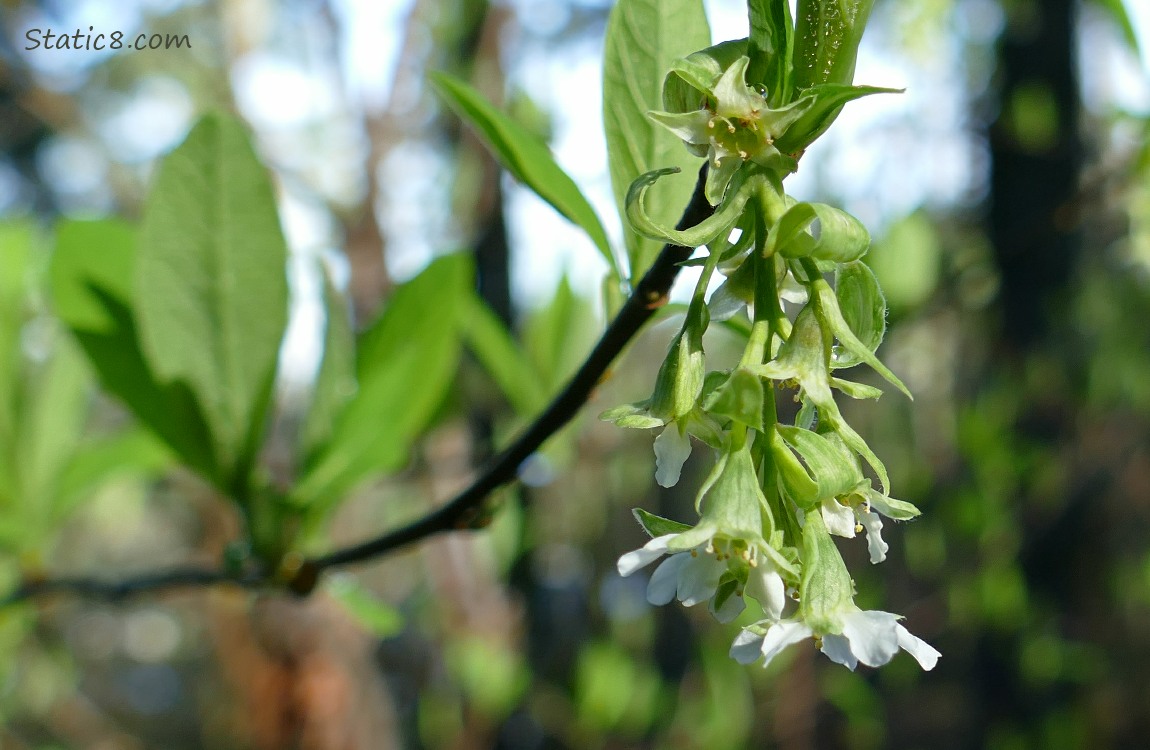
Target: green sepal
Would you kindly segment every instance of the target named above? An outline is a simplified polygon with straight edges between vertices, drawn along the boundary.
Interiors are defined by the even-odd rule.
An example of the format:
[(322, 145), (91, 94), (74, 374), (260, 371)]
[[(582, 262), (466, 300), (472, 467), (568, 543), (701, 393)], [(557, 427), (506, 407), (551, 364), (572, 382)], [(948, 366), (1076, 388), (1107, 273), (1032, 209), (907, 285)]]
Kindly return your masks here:
[(744, 38), (724, 42), (699, 51), (680, 59), (673, 64), (664, 81), (663, 92), (663, 103), (666, 110), (672, 113), (692, 112), (703, 108), (707, 103), (707, 99), (725, 70), (741, 57), (746, 56), (748, 40)]
[(653, 538), (670, 534), (680, 534), (691, 529), (689, 525), (661, 517), (651, 513), (641, 508), (634, 508), (632, 512), (636, 520), (648, 535)]
[(683, 328), (673, 341), (657, 376), (655, 390), (651, 400), (650, 415), (666, 423), (689, 413), (695, 406), (705, 378), (705, 358), (702, 346), (702, 337), (707, 325), (708, 314), (705, 305), (693, 305), (689, 310)]
[(921, 511), (912, 503), (889, 497), (870, 487), (866, 487), (859, 492), (871, 505), (872, 509), (891, 519), (898, 521), (905, 521), (921, 515)]
[(813, 280), (810, 287), (815, 301), (818, 317), (840, 342), (843, 348), (870, 366), (884, 378), (913, 400), (913, 397), (903, 382), (888, 369), (865, 343), (859, 339), (844, 318), (839, 306), (838, 299), (828, 283), (821, 278)]
[[(866, 253), (870, 245), (870, 234), (859, 220), (846, 212), (825, 204), (804, 202), (793, 204), (771, 228), (768, 234), (765, 249), (767, 255), (777, 252), (785, 258), (809, 257), (838, 264), (857, 260)], [(809, 231), (814, 221), (819, 221), (819, 230), (817, 238)]]
[(803, 566), (800, 588), (799, 614), (817, 635), (840, 634), (842, 630), (840, 613), (853, 605), (854, 586), (844, 562), (825, 525), (820, 510), (816, 508), (806, 511), (803, 529), (802, 562)]
[[(844, 264), (836, 270), (835, 295), (843, 318), (862, 344), (873, 354), (882, 342), (886, 328), (886, 306), (885, 299), (874, 274), (866, 264), (858, 261)], [(860, 356), (840, 345), (832, 349), (831, 367), (837, 369), (851, 367), (864, 361)]]
[(819, 502), (819, 484), (812, 479), (806, 469), (776, 431), (772, 431), (769, 435), (771, 455), (776, 469), (781, 487), (787, 497), (803, 510), (811, 509)]
[(767, 509), (766, 499), (760, 487), (748, 443), (741, 447), (730, 451), (721, 456), (697, 495), (696, 506), (702, 516), (699, 524), (691, 530), (670, 541), (667, 548), (672, 551), (687, 551), (716, 536), (760, 542), (759, 546), (765, 546), (764, 538), (773, 533), (773, 521)]
[(765, 178), (758, 174), (748, 177), (749, 170), (741, 170), (736, 173), (722, 200), (712, 215), (693, 227), (681, 231), (666, 227), (651, 219), (644, 206), (644, 197), (648, 189), (662, 176), (679, 172), (678, 168), (666, 168), (644, 173), (633, 182), (626, 198), (627, 216), (633, 228), (642, 235), (682, 247), (699, 247), (707, 244), (730, 231), (742, 215), (745, 205)]
[(650, 398), (643, 401), (621, 405), (602, 412), (599, 416), (600, 420), (613, 423), (619, 427), (638, 429), (646, 429), (663, 426), (666, 422), (650, 415), (649, 409), (650, 405)]
[(872, 399), (877, 400), (883, 395), (883, 391), (876, 387), (864, 384), (831, 377), (830, 382), (831, 387), (836, 388), (850, 397), (856, 399)]
[(762, 379), (746, 368), (740, 367), (733, 370), (722, 386), (715, 390), (703, 405), (704, 410), (714, 415), (728, 418), (761, 431), (764, 396)]
[(777, 430), (788, 446), (797, 452), (805, 464), (811, 477), (817, 484), (817, 501), (848, 494), (865, 482), (856, 459), (831, 437), (799, 428), (778, 424)]
[(807, 89), (793, 105), (801, 110), (801, 114), (786, 131), (780, 134), (775, 141), (775, 146), (785, 154), (799, 154), (825, 132), (837, 117), (843, 105), (857, 99), (870, 95), (888, 93), (902, 93), (900, 89), (869, 86), (854, 86), (834, 84), (824, 84)]

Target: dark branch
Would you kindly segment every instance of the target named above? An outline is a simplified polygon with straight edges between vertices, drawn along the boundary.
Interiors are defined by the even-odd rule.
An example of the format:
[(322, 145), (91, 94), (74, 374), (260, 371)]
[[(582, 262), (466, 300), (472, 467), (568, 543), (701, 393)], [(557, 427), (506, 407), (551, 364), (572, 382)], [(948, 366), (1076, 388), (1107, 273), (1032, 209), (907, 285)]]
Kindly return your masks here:
[[(331, 568), (369, 560), (438, 533), (474, 527), (485, 499), (492, 491), (516, 478), (520, 465), (579, 412), (615, 358), (664, 303), (683, 261), (689, 258), (694, 248), (667, 244), (569, 383), (522, 435), (495, 458), (470, 486), (439, 508), (410, 523), (365, 542), (297, 563), (286, 577), (283, 569), (275, 576), (257, 573), (235, 575), (221, 570), (182, 569), (116, 582), (85, 578), (51, 579), (27, 582), (0, 602), (0, 607), (53, 592), (116, 600), (162, 589), (230, 583), (251, 589), (286, 579), (288, 588), (298, 594), (311, 593), (323, 572)], [(714, 211), (703, 196), (706, 168), (704, 164), (693, 195), (677, 227), (681, 230), (697, 225)]]

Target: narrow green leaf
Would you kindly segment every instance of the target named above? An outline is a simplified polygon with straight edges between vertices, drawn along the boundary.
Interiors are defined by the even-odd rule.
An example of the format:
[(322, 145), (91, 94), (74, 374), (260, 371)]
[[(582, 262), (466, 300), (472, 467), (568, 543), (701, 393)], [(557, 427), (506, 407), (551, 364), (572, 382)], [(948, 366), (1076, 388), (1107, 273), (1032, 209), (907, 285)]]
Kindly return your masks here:
[(794, 26), (788, 0), (749, 0), (748, 5), (750, 32), (748, 51), (750, 59), (747, 75), (748, 85), (762, 84), (766, 90), (770, 106), (777, 109), (790, 102), (793, 77)]
[(116, 477), (133, 474), (142, 478), (157, 475), (172, 463), (172, 453), (150, 432), (142, 428), (134, 427), (126, 431), (85, 441), (78, 446), (60, 476), (53, 512), (53, 520), (58, 521), (104, 483)]
[(547, 404), (547, 395), (538, 372), (521, 347), (513, 338), (502, 322), (477, 294), (466, 295), (461, 302), (464, 310), (462, 316), (464, 336), (469, 347), (518, 413), (522, 416), (529, 417), (539, 412)]
[(223, 489), (224, 481), (217, 468), (207, 424), (195, 399), (183, 383), (163, 384), (156, 379), (144, 359), (138, 339), (132, 298), (135, 266), (136, 240), (134, 230), (120, 221), (109, 220), (88, 222), (63, 222), (58, 229), (49, 274), (54, 310), (70, 329), (96, 371), (104, 388), (122, 400), (141, 422), (148, 426), (189, 466)]
[(455, 254), (435, 260), (424, 272), (398, 289), (378, 320), (364, 334), (360, 341), (357, 360), (358, 391), (340, 414), (332, 436), (307, 466), (293, 494), (293, 501), (321, 512), (336, 505), (355, 485), (373, 475), (396, 470), (406, 463), (415, 440), (429, 423), (453, 381), (460, 352), (460, 315), (462, 302), (472, 291), (472, 270), (469, 256)]
[(678, 534), (693, 528), (686, 524), (664, 518), (649, 512), (641, 508), (633, 508), (633, 514), (635, 518), (647, 534), (653, 538), (670, 534)]
[(61, 337), (54, 342), (51, 356), (34, 374), (24, 389), (21, 413), (18, 418), (20, 439), (16, 447), (17, 464), (14, 468), (21, 479), (21, 501), (37, 515), (49, 513), (54, 503), (59, 475), (76, 448), (87, 419), (91, 389), (91, 377), (72, 341)]
[(558, 166), (546, 145), (538, 141), (532, 133), (487, 102), (478, 91), (446, 73), (438, 72), (429, 75), (432, 85), (448, 105), (463, 119), (475, 127), (496, 158), (515, 178), (535, 192), (565, 217), (586, 232), (617, 276), (622, 277), (621, 269), (597, 214), (571, 178)]
[[(869, 351), (874, 352), (882, 342), (886, 328), (886, 307), (884, 298), (875, 276), (868, 266), (859, 260), (841, 266), (836, 272), (835, 292), (840, 312), (848, 327)], [(839, 345), (834, 348), (831, 361), (832, 368), (846, 368), (862, 363), (863, 359), (849, 349)]]
[(280, 226), (271, 184), (240, 123), (221, 115), (209, 115), (199, 121), (182, 145), (163, 160), (147, 203), (136, 264), (136, 308), (142, 349), (157, 378), (166, 383), (184, 383), (202, 406), (226, 487), (246, 495), (245, 481), (262, 440), (281, 341), (287, 319), (286, 247)]
[(903, 90), (870, 86), (853, 86), (841, 84), (823, 84), (807, 89), (793, 107), (797, 115), (791, 125), (775, 141), (775, 146), (784, 153), (791, 154), (799, 153), (812, 143), (831, 126), (845, 104), (866, 96), (885, 93), (899, 93)]
[(323, 299), (325, 311), (325, 326), (323, 355), (313, 388), (312, 401), (300, 432), (302, 464), (309, 464), (321, 448), (332, 436), (339, 415), (356, 392), (355, 367), (355, 340), (346, 301), (335, 288), (325, 269)]
[(332, 595), (359, 624), (377, 638), (384, 639), (398, 635), (404, 629), (405, 619), (401, 612), (391, 605), (379, 599), (373, 594), (365, 589), (348, 576), (339, 576), (331, 579), (324, 588)]
[[(619, 0), (610, 13), (604, 46), (603, 115), (612, 185), (620, 216), (625, 218), (627, 194), (631, 183), (642, 174), (658, 168), (679, 167), (682, 172), (659, 183), (654, 190), (652, 219), (673, 227), (693, 192), (697, 160), (676, 136), (647, 118), (647, 111), (663, 109), (664, 78), (674, 62), (710, 44), (710, 31), (701, 0)], [(626, 243), (632, 279), (640, 278), (660, 250), (661, 243), (627, 228), (624, 220)]]

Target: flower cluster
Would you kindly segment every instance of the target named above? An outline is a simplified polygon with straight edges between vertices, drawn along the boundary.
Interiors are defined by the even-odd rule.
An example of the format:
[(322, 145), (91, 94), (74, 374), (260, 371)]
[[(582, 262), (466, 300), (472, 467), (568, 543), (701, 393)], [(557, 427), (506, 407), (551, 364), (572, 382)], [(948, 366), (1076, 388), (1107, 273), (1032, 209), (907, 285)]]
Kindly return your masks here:
[[(679, 62), (668, 77), (663, 96), (669, 110), (649, 113), (652, 119), (680, 137), (691, 151), (708, 159), (707, 199), (716, 207), (713, 217), (688, 230), (671, 230), (651, 220), (644, 207), (646, 189), (664, 173), (660, 170), (637, 179), (628, 196), (628, 215), (637, 232), (677, 244), (706, 248), (700, 278), (680, 331), (672, 342), (649, 399), (608, 410), (601, 417), (622, 427), (662, 429), (654, 443), (659, 484), (676, 485), (694, 439), (708, 447), (716, 462), (697, 494), (698, 522), (691, 527), (636, 509), (636, 516), (652, 540), (618, 559), (619, 574), (627, 576), (661, 559), (648, 581), (647, 600), (660, 605), (678, 599), (685, 607), (703, 603), (724, 624), (740, 616), (753, 599), (762, 617), (742, 629), (730, 650), (738, 662), (770, 661), (788, 646), (811, 638), (830, 659), (853, 670), (860, 663), (877, 668), (904, 649), (926, 670), (934, 668), (940, 653), (902, 626), (896, 614), (861, 610), (855, 603), (855, 585), (831, 536), (852, 538), (865, 532), (871, 563), (882, 563), (888, 552), (883, 520), (907, 521), (920, 513), (912, 504), (890, 497), (886, 467), (840, 413), (833, 391), (855, 398), (878, 398), (880, 389), (838, 377), (838, 371), (865, 363), (909, 397), (906, 387), (874, 354), (885, 333), (885, 302), (873, 273), (859, 259), (869, 250), (870, 236), (859, 220), (830, 205), (794, 201), (781, 187), (806, 146), (825, 129), (845, 101), (882, 90), (833, 84), (778, 90), (748, 79), (752, 50), (745, 40), (710, 48)], [(702, 338), (711, 321), (739, 316), (747, 339), (741, 361), (727, 369), (709, 371)], [(777, 393), (791, 390), (801, 406), (792, 424), (781, 423), (776, 406)], [(716, 270), (727, 278), (709, 298), (705, 295)]]

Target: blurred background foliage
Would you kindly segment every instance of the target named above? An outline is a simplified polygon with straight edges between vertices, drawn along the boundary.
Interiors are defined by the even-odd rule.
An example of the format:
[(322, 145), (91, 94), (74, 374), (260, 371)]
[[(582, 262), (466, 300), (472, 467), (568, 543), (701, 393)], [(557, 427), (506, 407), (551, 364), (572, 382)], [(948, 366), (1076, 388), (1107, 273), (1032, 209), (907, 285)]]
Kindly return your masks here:
[[(895, 610), (944, 654), (937, 670), (923, 675), (903, 656), (882, 670), (850, 673), (800, 648), (766, 669), (740, 667), (725, 655), (735, 631), (689, 609), (647, 606), (642, 577), (618, 578), (613, 561), (642, 540), (630, 506), (686, 518), (693, 498), (654, 486), (650, 437), (596, 423), (598, 410), (646, 395), (672, 330), (656, 325), (638, 339), (582, 417), (524, 466), (521, 485), (503, 491), (489, 530), (434, 539), (402, 554), (334, 576), (307, 602), (221, 590), (175, 592), (119, 603), (54, 598), (0, 611), (0, 746), (7, 748), (618, 748), (1137, 747), (1150, 735), (1150, 88), (1147, 57), (1128, 15), (1140, 0), (878, 0), (859, 64), (860, 83), (908, 86), (907, 94), (856, 103), (805, 159), (794, 192), (841, 204), (871, 225), (877, 241), (868, 259), (888, 294), (891, 324), (884, 356), (917, 394), (913, 405), (891, 396), (848, 415), (889, 465), (896, 494), (920, 504), (924, 517), (894, 530), (889, 564), (868, 571), (857, 544), (846, 549), (869, 607)], [(179, 142), (199, 112), (222, 107), (244, 116), (274, 177), (291, 252), (292, 324), (281, 359), (272, 442), (262, 459), (272, 473), (290, 464), (288, 435), (303, 413), (324, 327), (321, 265), (350, 299), (358, 329), (370, 322), (396, 286), (443, 252), (472, 251), (482, 298), (520, 336), (519, 387), (509, 395), (469, 355), (403, 471), (359, 488), (312, 544), (321, 550), (381, 530), (447, 498), (578, 364), (602, 323), (602, 263), (590, 244), (498, 172), (475, 139), (433, 99), (424, 75), (441, 68), (462, 76), (551, 142), (560, 160), (610, 214), (596, 87), (607, 0), (195, 1), (68, 2), (7, 0), (0, 10), (0, 574), (7, 589), (22, 575), (98, 572), (114, 577), (188, 561), (216, 562), (237, 533), (236, 511), (182, 469), (105, 394), (51, 312), (46, 273), (59, 219), (137, 215), (156, 157)], [(88, 27), (189, 35), (192, 49), (126, 53), (24, 50), (26, 29)], [(708, 5), (718, 39), (744, 33), (741, 4), (719, 0)], [(718, 330), (707, 350), (721, 362), (726, 343)]]

